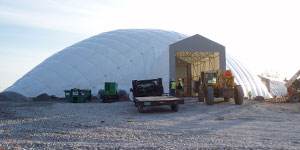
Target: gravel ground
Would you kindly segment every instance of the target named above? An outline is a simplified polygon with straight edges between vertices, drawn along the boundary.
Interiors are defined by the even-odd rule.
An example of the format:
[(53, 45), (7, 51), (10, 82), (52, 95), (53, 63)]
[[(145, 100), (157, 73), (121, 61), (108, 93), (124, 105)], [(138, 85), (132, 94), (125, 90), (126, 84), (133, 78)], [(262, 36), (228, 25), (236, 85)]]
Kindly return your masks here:
[(0, 148), (11, 149), (94, 149), (300, 149), (300, 103), (268, 103), (245, 100), (243, 105), (239, 106), (232, 103), (219, 102), (212, 106), (208, 106), (195, 100), (190, 99), (185, 101), (185, 104), (179, 106), (179, 112), (172, 112), (169, 106), (155, 107), (146, 107), (145, 113), (140, 114), (132, 102), (103, 103), (96, 101), (85, 103), (75, 103), (46, 101), (42, 102), (0, 102)]

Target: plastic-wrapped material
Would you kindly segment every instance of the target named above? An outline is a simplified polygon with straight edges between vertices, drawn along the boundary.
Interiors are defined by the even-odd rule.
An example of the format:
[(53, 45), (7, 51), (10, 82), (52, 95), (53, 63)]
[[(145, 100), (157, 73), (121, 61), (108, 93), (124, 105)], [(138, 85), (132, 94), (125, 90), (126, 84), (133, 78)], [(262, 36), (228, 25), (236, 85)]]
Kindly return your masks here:
[(273, 79), (273, 81), (271, 78), (270, 83), (270, 92), (272, 96), (280, 97), (284, 97), (287, 93), (287, 89), (284, 84), (285, 84), (284, 82), (276, 80)]
[[(97, 89), (103, 88), (105, 82), (117, 82), (120, 89), (125, 89), (128, 94), (133, 80), (138, 80), (159, 78), (163, 78), (164, 91), (169, 91), (169, 45), (188, 37), (189, 36), (179, 33), (170, 31), (147, 29), (129, 29), (127, 30), (118, 30), (102, 33), (84, 40), (62, 50), (48, 58), (26, 74), (11, 86), (4, 91), (14, 91), (22, 94), (26, 96), (33, 97), (45, 93), (62, 97), (64, 96), (64, 90), (73, 88), (86, 89), (92, 89), (93, 95), (97, 95)], [(247, 71), (241, 64), (231, 57), (227, 55), (227, 68), (232, 70), (239, 84), (243, 85), (245, 92), (249, 90), (253, 90), (253, 96), (260, 95), (265, 97), (270, 95), (258, 79)]]

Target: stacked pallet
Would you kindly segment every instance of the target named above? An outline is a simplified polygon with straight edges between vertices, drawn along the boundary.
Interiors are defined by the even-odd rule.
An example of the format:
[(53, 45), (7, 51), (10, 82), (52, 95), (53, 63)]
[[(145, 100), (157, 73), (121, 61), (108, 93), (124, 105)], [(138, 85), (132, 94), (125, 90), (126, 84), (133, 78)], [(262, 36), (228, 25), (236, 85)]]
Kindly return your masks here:
[(265, 99), (265, 102), (278, 103), (283, 103), (288, 101), (288, 98), (286, 97), (282, 97), (280, 98), (275, 98)]

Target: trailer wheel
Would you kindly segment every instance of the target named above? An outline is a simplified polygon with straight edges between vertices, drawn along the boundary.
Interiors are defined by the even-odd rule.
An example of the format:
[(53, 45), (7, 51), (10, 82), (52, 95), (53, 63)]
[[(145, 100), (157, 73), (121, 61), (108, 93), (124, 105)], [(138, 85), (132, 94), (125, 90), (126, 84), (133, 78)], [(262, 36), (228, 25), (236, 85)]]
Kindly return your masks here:
[(231, 101), (230, 100), (230, 98), (226, 97), (224, 97), (224, 101), (227, 102)]
[(300, 99), (299, 94), (297, 93), (293, 93), (290, 98), (290, 101), (293, 102), (298, 102)]
[(234, 97), (235, 103), (236, 105), (240, 105), (243, 104), (243, 100), (244, 96), (243, 90), (241, 86), (235, 86), (234, 89)]
[(104, 97), (103, 96), (102, 102), (105, 103), (107, 102), (107, 99)]
[(171, 105), (171, 110), (175, 112), (178, 112), (178, 104), (173, 104), (175, 105)]
[(198, 96), (198, 101), (200, 102), (204, 102), (204, 96), (203, 92), (199, 91)]
[(214, 103), (214, 90), (212, 86), (208, 86), (206, 89), (206, 93), (207, 91), (206, 96), (206, 104), (209, 105), (213, 105)]
[(138, 105), (138, 111), (139, 113), (143, 113), (143, 105)]

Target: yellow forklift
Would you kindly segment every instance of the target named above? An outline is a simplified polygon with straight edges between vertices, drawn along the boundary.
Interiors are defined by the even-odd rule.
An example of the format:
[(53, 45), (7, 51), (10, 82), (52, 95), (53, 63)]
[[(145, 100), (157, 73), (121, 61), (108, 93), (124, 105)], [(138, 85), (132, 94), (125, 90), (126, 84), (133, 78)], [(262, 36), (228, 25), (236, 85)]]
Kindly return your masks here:
[(235, 104), (239, 105), (243, 104), (244, 93), (242, 87), (234, 82), (234, 77), (231, 72), (230, 70), (216, 70), (214, 71), (207, 71), (201, 72), (201, 76), (199, 78), (200, 87), (199, 88), (198, 99), (200, 102), (204, 102), (204, 100), (207, 105), (213, 105), (214, 103), (214, 98), (217, 98), (222, 97), (226, 102), (230, 101), (230, 98), (234, 98)]

